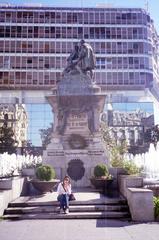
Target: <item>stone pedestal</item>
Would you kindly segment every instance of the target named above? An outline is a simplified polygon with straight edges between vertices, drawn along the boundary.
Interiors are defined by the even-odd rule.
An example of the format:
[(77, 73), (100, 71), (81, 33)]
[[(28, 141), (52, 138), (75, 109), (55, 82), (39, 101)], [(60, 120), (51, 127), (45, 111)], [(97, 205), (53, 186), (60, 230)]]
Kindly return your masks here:
[(100, 124), (100, 115), (103, 110), (105, 102), (105, 96), (101, 94), (101, 89), (95, 84), (91, 80), (88, 76), (79, 74), (65, 76), (58, 84), (57, 88), (53, 89), (53, 94), (46, 97), (51, 106), (54, 113), (54, 124), (51, 142), (47, 147), (47, 148), (43, 155), (43, 161), (48, 164), (50, 164), (56, 169), (57, 178), (62, 179), (65, 175), (69, 175), (72, 180), (72, 185), (77, 186), (90, 186), (90, 182), (89, 178), (93, 175), (94, 166), (100, 163), (108, 163), (106, 153), (103, 146), (99, 130)]
[(145, 222), (154, 221), (154, 210), (153, 197), (153, 193), (151, 190), (138, 188), (128, 188), (127, 197), (128, 203), (130, 210), (131, 216), (133, 221), (140, 221)]

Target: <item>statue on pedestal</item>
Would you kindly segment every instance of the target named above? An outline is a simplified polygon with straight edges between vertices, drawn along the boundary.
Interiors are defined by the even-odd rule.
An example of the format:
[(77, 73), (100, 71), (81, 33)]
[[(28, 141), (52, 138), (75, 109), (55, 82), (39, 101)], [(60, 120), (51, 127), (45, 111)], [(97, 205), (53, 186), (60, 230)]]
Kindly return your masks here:
[[(94, 111), (89, 97), (85, 97), (92, 94), (92, 83), (91, 79), (93, 78), (93, 69), (95, 69), (95, 55), (92, 48), (90, 44), (86, 43), (85, 40), (81, 40), (79, 43), (74, 45), (74, 48), (67, 59), (67, 65), (63, 72), (63, 76), (62, 80), (58, 84), (58, 91), (59, 95), (58, 112), (57, 119), (58, 117), (58, 125), (56, 129), (58, 134), (63, 135), (65, 131), (67, 124), (68, 118), (70, 114), (71, 109), (75, 109), (78, 112), (86, 112), (87, 114), (89, 131), (93, 134), (96, 131), (94, 121)], [(64, 96), (68, 96), (65, 99)]]

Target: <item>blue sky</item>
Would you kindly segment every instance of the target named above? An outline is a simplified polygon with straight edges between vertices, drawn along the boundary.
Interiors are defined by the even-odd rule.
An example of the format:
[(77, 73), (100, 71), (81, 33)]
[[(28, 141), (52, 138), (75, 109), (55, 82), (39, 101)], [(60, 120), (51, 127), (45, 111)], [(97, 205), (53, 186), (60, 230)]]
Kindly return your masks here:
[(63, 7), (61, 6), (74, 7), (94, 7), (98, 5), (105, 4), (109, 4), (113, 6), (114, 7), (138, 7), (145, 8), (145, 3), (148, 2), (149, 2), (148, 7), (151, 17), (154, 21), (155, 22), (155, 26), (159, 34), (159, 1), (157, 0), (112, 0), (51, 0), (53, 1), (47, 0), (5, 0), (0, 0), (0, 3), (8, 3), (16, 5), (20, 5), (27, 4), (27, 5), (32, 4), (40, 4), (50, 6), (58, 6)]

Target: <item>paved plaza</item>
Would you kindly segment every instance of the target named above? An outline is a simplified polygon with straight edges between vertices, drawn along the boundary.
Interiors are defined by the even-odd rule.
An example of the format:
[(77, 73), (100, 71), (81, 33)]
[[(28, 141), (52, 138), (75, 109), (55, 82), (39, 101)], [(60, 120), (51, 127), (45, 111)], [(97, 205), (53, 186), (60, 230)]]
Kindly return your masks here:
[[(159, 223), (138, 223), (129, 221), (125, 221), (102, 219), (89, 219), (81, 220), (59, 219), (55, 220), (51, 219), (47, 220), (39, 220), (21, 220), (17, 221), (3, 220), (0, 221), (0, 240), (61, 240), (126, 240), (158, 240), (159, 232)], [(79, 191), (79, 188), (77, 193), (75, 190), (76, 201), (80, 202), (84, 201), (88, 202), (101, 201), (114, 201), (114, 198), (108, 198), (101, 195), (97, 192), (84, 192), (84, 190)], [(20, 201), (23, 203), (35, 203), (40, 202), (42, 206), (46, 202), (50, 204), (56, 199), (56, 192), (39, 197), (35, 196), (30, 197), (21, 197), (13, 202), (15, 203)]]
[(159, 240), (159, 223), (135, 223), (123, 221), (107, 220), (34, 220), (12, 221), (6, 221), (2, 220), (0, 223), (0, 239), (3, 240), (54, 240), (52, 239), (61, 240), (97, 240), (142, 240), (140, 239), (149, 240)]

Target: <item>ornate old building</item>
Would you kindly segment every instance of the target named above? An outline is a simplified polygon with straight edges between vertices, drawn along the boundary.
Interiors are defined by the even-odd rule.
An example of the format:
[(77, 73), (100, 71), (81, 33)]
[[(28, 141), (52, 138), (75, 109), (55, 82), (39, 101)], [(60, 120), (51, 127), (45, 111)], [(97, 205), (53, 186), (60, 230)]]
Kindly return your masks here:
[(19, 148), (23, 147), (23, 141), (24, 143), (27, 139), (27, 135), (28, 119), (25, 108), (25, 105), (19, 104), (0, 104), (0, 126), (1, 128), (4, 124), (7, 127), (12, 128), (12, 129), (14, 133), (14, 137), (18, 144), (17, 145), (18, 149)]

